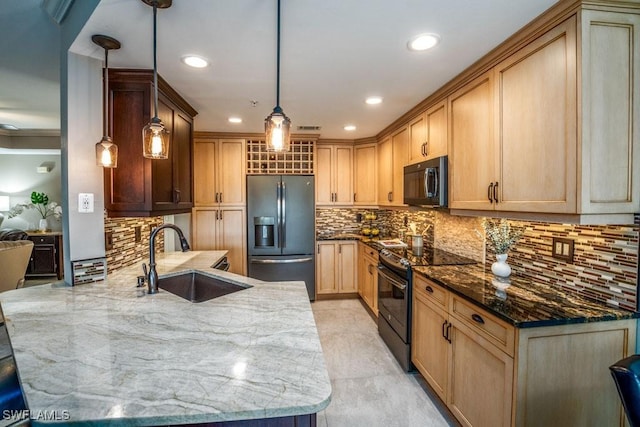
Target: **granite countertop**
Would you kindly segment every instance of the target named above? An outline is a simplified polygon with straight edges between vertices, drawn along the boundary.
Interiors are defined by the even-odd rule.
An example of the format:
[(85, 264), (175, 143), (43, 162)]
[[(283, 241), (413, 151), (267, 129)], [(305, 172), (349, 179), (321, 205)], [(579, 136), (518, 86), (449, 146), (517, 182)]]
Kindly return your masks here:
[(505, 291), (501, 291), (494, 285), (495, 277), (490, 271), (489, 265), (479, 263), (468, 265), (415, 267), (414, 271), (428, 278), (481, 307), (519, 328), (546, 326), (575, 323), (582, 323), (598, 321), (629, 319), (640, 317), (639, 313), (621, 309), (565, 291), (551, 283), (544, 284), (520, 274), (512, 274), (509, 278), (510, 285)]
[(305, 285), (301, 282), (265, 282), (210, 268), (226, 251), (195, 251), (157, 255), (159, 275), (193, 269), (248, 287), (244, 290), (201, 303), (192, 303), (161, 289), (158, 294), (148, 295), (136, 285), (135, 277), (141, 273), (140, 264), (110, 274), (106, 281), (76, 286), (41, 285), (2, 293), (0, 299), (25, 397), (31, 412), (55, 411), (69, 415), (62, 423), (91, 423), (117, 425), (149, 425), (198, 423), (311, 414), (323, 410), (330, 403), (331, 387)]

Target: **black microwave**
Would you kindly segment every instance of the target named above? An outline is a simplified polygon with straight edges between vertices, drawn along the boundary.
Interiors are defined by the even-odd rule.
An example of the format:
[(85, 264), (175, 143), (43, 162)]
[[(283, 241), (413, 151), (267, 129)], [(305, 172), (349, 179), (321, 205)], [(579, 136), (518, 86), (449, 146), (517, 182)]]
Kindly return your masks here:
[(448, 170), (447, 164), (448, 160), (447, 156), (442, 156), (404, 167), (404, 193), (403, 202), (409, 205), (435, 207), (447, 207), (447, 190), (448, 186), (447, 182)]

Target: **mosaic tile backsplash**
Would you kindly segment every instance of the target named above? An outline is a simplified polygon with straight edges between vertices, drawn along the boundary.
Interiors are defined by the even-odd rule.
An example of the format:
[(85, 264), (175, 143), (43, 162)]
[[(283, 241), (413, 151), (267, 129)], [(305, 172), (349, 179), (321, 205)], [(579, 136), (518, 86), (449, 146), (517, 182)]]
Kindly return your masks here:
[[(121, 268), (138, 263), (141, 264), (144, 259), (148, 258), (149, 254), (149, 241), (151, 229), (163, 223), (162, 217), (140, 218), (110, 218), (105, 216), (105, 237), (110, 233), (112, 243), (109, 248), (109, 242), (107, 242), (106, 256), (107, 262), (107, 274)], [(164, 233), (159, 233), (156, 238), (156, 251), (164, 251)], [(139, 240), (136, 242), (136, 228), (139, 227), (140, 233)]]
[[(637, 304), (640, 215), (635, 215), (635, 225), (621, 225), (587, 226), (525, 221), (511, 221), (513, 225), (526, 227), (526, 231), (519, 241), (509, 252), (508, 262), (512, 268), (512, 274), (527, 276), (538, 283), (554, 286), (629, 310), (637, 310)], [(357, 213), (375, 212), (378, 218), (373, 222), (383, 237), (402, 237), (407, 231), (406, 223), (415, 222), (418, 231), (423, 231), (425, 246), (447, 250), (485, 263), (488, 269), (496, 256), (485, 245), (484, 232), (481, 224), (482, 218), (453, 216), (443, 211), (412, 208), (397, 210), (366, 210), (354, 209), (317, 209), (316, 229), (318, 239), (327, 238), (336, 233), (359, 233), (364, 224), (357, 222)], [(573, 262), (551, 257), (553, 237), (574, 240), (574, 256)]]

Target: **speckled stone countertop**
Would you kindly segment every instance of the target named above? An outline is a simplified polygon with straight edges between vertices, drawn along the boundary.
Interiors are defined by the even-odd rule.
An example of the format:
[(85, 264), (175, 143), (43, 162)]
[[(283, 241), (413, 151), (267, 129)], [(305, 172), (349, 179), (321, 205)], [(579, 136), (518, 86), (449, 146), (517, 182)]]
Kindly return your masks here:
[(31, 411), (57, 411), (64, 424), (79, 423), (98, 425), (155, 425), (197, 423), (289, 416), (317, 413), (330, 403), (331, 387), (305, 285), (301, 282), (264, 282), (209, 268), (227, 251), (194, 251), (157, 255), (159, 275), (193, 269), (248, 287), (243, 290), (201, 303), (192, 303), (161, 289), (157, 295), (146, 295), (134, 280), (141, 270), (139, 265), (123, 269), (109, 276), (106, 281), (76, 286), (42, 285), (1, 293), (0, 300), (26, 401)]
[(501, 292), (496, 286), (495, 277), (483, 263), (469, 265), (416, 267), (413, 270), (494, 314), (519, 328), (599, 321), (639, 318), (639, 313), (616, 308), (601, 302), (591, 300), (562, 290), (558, 285), (537, 283), (532, 279), (513, 273), (509, 278), (509, 287)]

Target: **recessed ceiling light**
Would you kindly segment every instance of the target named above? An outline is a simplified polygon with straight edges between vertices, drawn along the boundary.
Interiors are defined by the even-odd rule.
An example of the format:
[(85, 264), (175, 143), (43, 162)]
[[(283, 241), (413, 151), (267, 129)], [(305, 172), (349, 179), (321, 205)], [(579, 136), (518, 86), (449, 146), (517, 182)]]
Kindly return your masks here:
[(365, 102), (370, 105), (376, 105), (382, 103), (382, 97), (378, 96), (371, 96), (366, 99)]
[(228, 120), (231, 123), (236, 123), (234, 124), (242, 123), (242, 118), (238, 117), (229, 117)]
[(415, 36), (411, 39), (407, 44), (408, 49), (414, 51), (423, 51), (432, 48), (438, 44), (441, 38), (436, 34), (430, 33), (426, 33)]
[(345, 125), (344, 128), (345, 131), (354, 131), (356, 130), (356, 126), (354, 125)]
[(191, 67), (196, 68), (204, 68), (208, 66), (209, 64), (207, 60), (199, 56), (192, 55), (182, 56), (182, 62)]

